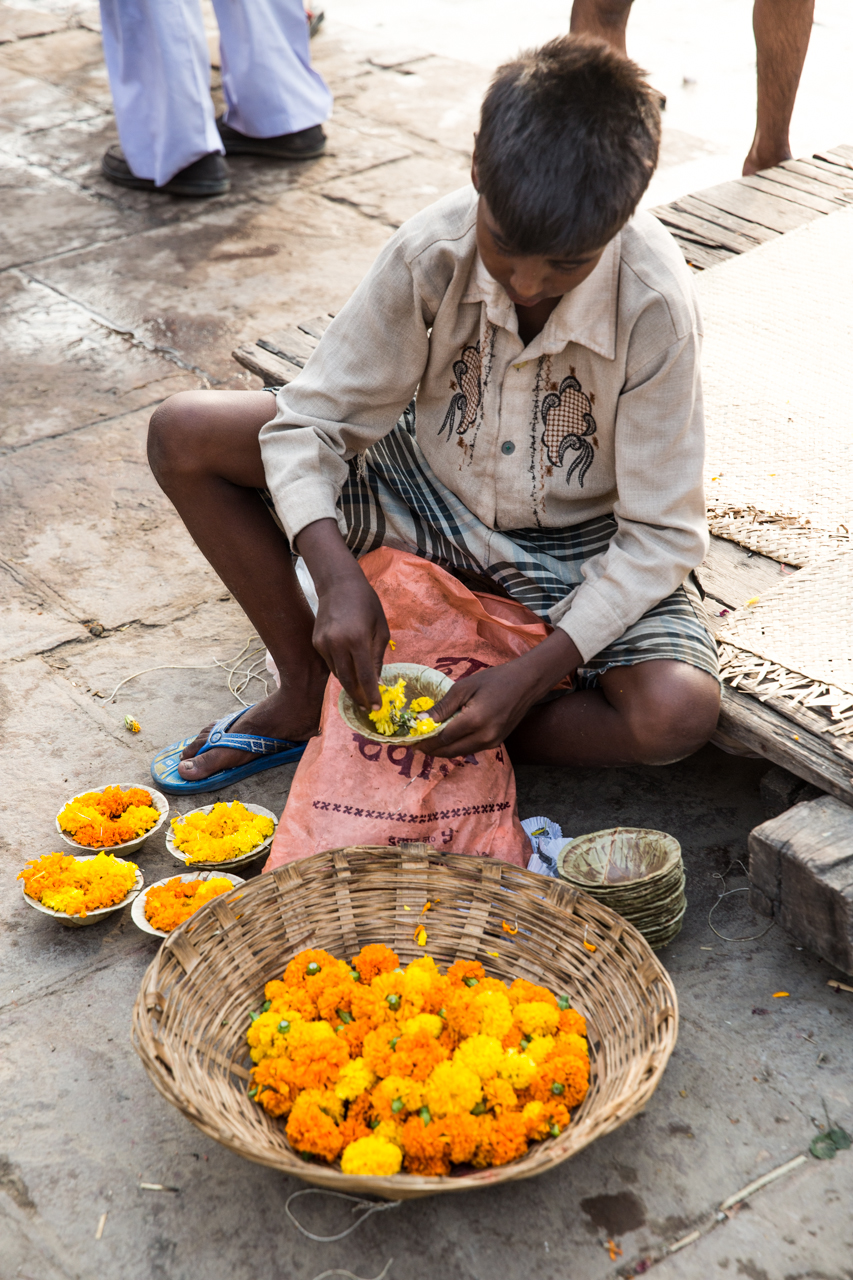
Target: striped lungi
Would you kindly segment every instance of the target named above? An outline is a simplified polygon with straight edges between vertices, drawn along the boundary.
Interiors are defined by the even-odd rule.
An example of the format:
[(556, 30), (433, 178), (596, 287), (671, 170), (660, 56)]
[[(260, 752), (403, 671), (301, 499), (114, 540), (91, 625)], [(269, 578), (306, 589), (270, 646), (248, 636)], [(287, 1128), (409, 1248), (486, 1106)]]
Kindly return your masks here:
[[(582, 582), (583, 562), (605, 551), (618, 526), (613, 515), (604, 515), (566, 529), (493, 530), (481, 522), (432, 472), (415, 438), (414, 404), (406, 410), (393, 431), (351, 462), (340, 502), (347, 544), (357, 557), (385, 545), (412, 553), (439, 564), (475, 588), (508, 595), (548, 622), (550, 610)], [(612, 667), (663, 659), (684, 662), (719, 678), (717, 647), (707, 625), (699, 593), (691, 577), (682, 586), (657, 604), (578, 670), (578, 687), (593, 687), (601, 673)], [(272, 496), (264, 489), (261, 495), (275, 515)]]

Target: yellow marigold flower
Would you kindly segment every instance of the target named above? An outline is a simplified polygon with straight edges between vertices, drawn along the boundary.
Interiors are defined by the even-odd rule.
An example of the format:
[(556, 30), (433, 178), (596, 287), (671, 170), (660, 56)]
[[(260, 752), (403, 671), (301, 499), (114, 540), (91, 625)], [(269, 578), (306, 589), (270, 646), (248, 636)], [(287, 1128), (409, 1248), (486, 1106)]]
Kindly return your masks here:
[(272, 834), (275, 824), (271, 818), (251, 812), (242, 802), (234, 801), (229, 803), (217, 802), (209, 814), (199, 812), (171, 819), (175, 847), (185, 854), (188, 863), (203, 861), (225, 861), (250, 852)]
[(513, 1015), (509, 1000), (505, 991), (485, 990), (474, 996), (472, 1005), (479, 1018), (481, 1033), (502, 1040), (512, 1027)]
[(402, 1152), (399, 1146), (375, 1135), (361, 1138), (349, 1144), (344, 1150), (341, 1161), (342, 1173), (349, 1175), (386, 1176), (398, 1173), (402, 1165)]
[(439, 723), (427, 716), (418, 718), (413, 725), (413, 732), (417, 735), (422, 736), (433, 732), (439, 727)]
[(515, 1020), (521, 1027), (525, 1034), (531, 1036), (537, 1034), (551, 1034), (557, 1032), (559, 1025), (559, 1010), (546, 1003), (541, 1001), (519, 1003), (515, 1008), (514, 1014)]
[(409, 710), (416, 714), (431, 709), (435, 704), (434, 700), (427, 696), (421, 696), (413, 700), (410, 704)]
[(376, 1076), (365, 1063), (363, 1057), (358, 1057), (345, 1064), (341, 1070), (334, 1088), (334, 1092), (339, 1099), (349, 1102), (353, 1101), (366, 1091), (372, 1088), (376, 1081)]
[(138, 721), (131, 715), (127, 714), (124, 718), (124, 726), (130, 731), (135, 734), (140, 732), (141, 727)]
[(504, 1051), (500, 1041), (495, 1037), (482, 1034), (470, 1037), (461, 1043), (453, 1055), (453, 1061), (458, 1062), (475, 1072), (481, 1081), (491, 1080), (495, 1076), (504, 1058)]
[(387, 686), (381, 683), (378, 685), (381, 698), (381, 707), (368, 713), (371, 720), (375, 723), (377, 731), (386, 736), (390, 736), (395, 733), (399, 722), (399, 713), (405, 706), (405, 680), (402, 676), (394, 686)]
[[(301, 1015), (294, 1010), (283, 1011), (270, 1009), (254, 1019), (247, 1032), (247, 1039), (253, 1061), (258, 1063), (268, 1056), (286, 1055), (286, 1036), (297, 1022), (301, 1020)], [(281, 1030), (284, 1023), (288, 1024), (286, 1033)]]
[(526, 1054), (513, 1049), (508, 1049), (505, 1053), (504, 1059), (499, 1069), (499, 1075), (510, 1082), (517, 1089), (526, 1089), (537, 1076), (537, 1063)]
[(443, 1029), (443, 1020), (437, 1014), (421, 1013), (405, 1020), (402, 1025), (405, 1035), (414, 1035), (420, 1032), (425, 1032), (436, 1039), (440, 1036)]
[(379, 1082), (372, 1090), (371, 1097), (376, 1114), (382, 1119), (392, 1121), (405, 1119), (403, 1113), (418, 1111), (424, 1104), (424, 1085), (410, 1078), (392, 1074)]
[(461, 1063), (448, 1061), (438, 1065), (427, 1080), (424, 1088), (425, 1100), (431, 1114), (437, 1116), (442, 1116), (458, 1111), (470, 1112), (482, 1097), (482, 1089), (479, 1077), (473, 1070)]
[(553, 1036), (547, 1035), (532, 1037), (524, 1052), (538, 1064), (542, 1063), (554, 1049), (557, 1042)]

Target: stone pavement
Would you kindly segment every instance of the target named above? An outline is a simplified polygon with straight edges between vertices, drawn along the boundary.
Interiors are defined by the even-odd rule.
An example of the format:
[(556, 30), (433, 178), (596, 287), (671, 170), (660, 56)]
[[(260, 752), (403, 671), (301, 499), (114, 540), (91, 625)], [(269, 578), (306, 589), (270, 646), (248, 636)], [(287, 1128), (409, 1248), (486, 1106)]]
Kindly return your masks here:
[[(370, 1220), (345, 1242), (318, 1245), (297, 1234), (283, 1210), (297, 1184), (242, 1160), (204, 1137), (155, 1093), (128, 1043), (130, 1009), (156, 942), (135, 930), (127, 911), (85, 931), (64, 929), (27, 908), (14, 877), (26, 859), (57, 847), (53, 818), (65, 796), (108, 780), (145, 783), (153, 750), (234, 706), (221, 665), (252, 637), (244, 616), (200, 558), (146, 469), (146, 419), (163, 397), (181, 388), (257, 386), (230, 358), (234, 345), (342, 303), (396, 224), (465, 179), (476, 107), (488, 74), (481, 66), (396, 47), (330, 19), (312, 48), (337, 97), (327, 157), (298, 167), (235, 159), (231, 195), (208, 202), (170, 200), (112, 188), (99, 177), (99, 155), (115, 136), (94, 11), (57, 0), (43, 0), (41, 17), (0, 5), (0, 51), (0, 133), (4, 386), (2, 413), (3, 728), (2, 965), (0, 972), (0, 1280), (257, 1280), (258, 1276), (310, 1280), (332, 1266), (375, 1277), (391, 1257), (390, 1280), (603, 1277), (654, 1270), (662, 1277), (748, 1276), (755, 1280), (853, 1278), (853, 1153), (807, 1163), (719, 1223), (713, 1214), (723, 1198), (807, 1148), (825, 1114), (853, 1130), (853, 1089), (849, 1050), (853, 997), (826, 988), (833, 971), (775, 929), (757, 941), (723, 942), (707, 925), (723, 871), (746, 852), (746, 835), (764, 816), (757, 789), (765, 763), (729, 758), (709, 747), (680, 765), (604, 772), (521, 768), (518, 779), (521, 814), (546, 813), (573, 835), (622, 822), (671, 830), (684, 844), (690, 902), (683, 932), (663, 955), (678, 987), (682, 1016), (679, 1044), (647, 1112), (545, 1177), (489, 1192), (413, 1202)], [(290, 765), (240, 785), (239, 796), (282, 809), (293, 771)], [(713, 920), (723, 934), (755, 934), (762, 930), (740, 895), (726, 900)], [(299, 1209), (314, 1233), (333, 1234), (347, 1209), (308, 1202)], [(175, 869), (160, 834), (137, 857), (149, 882)], [(702, 1237), (670, 1258), (665, 1250), (697, 1228)], [(140, 1190), (145, 1181), (179, 1187), (178, 1194)], [(143, 724), (135, 738), (122, 727), (128, 711)], [(118, 682), (151, 667), (107, 701)], [(623, 1251), (611, 1262), (608, 1239)]]

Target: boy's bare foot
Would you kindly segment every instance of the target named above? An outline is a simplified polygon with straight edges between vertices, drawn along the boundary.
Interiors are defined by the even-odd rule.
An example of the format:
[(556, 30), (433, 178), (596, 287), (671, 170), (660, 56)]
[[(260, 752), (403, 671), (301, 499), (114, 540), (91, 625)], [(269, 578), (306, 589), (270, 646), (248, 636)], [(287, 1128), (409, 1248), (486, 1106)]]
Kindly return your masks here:
[[(231, 728), (230, 733), (248, 733), (300, 742), (318, 733), (325, 678), (321, 687), (305, 691), (300, 695), (278, 690), (263, 701), (248, 709)], [(228, 748), (214, 748), (197, 758), (197, 753), (207, 741), (213, 724), (208, 724), (184, 750), (178, 768), (179, 775), (187, 781), (200, 781), (220, 771), (237, 767), (258, 758), (254, 753)]]

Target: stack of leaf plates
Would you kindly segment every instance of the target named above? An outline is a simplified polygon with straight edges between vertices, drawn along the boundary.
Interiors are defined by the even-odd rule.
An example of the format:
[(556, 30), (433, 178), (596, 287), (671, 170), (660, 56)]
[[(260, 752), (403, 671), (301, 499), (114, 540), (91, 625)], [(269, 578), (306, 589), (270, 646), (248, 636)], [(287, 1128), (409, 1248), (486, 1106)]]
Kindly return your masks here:
[(648, 829), (617, 827), (578, 837), (567, 844), (558, 854), (558, 871), (561, 878), (611, 908), (635, 926), (655, 950), (660, 949), (672, 941), (681, 929), (687, 903), (684, 892), (685, 878), (680, 845), (674, 837), (663, 832)]

